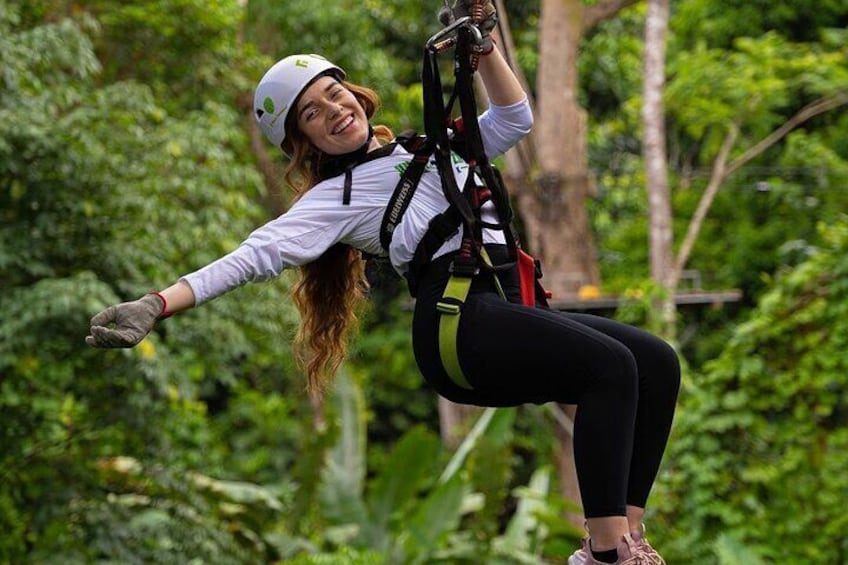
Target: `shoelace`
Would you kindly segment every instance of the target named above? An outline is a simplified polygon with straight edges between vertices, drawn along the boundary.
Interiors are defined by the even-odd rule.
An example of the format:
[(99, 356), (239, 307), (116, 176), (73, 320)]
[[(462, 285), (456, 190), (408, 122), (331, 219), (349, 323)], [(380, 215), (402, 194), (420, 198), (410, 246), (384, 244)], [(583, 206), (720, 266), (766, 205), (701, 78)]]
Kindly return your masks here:
[(646, 538), (642, 538), (641, 542), (637, 542), (640, 546), (641, 551), (648, 559), (649, 565), (666, 565), (666, 563), (656, 550), (649, 544)]
[(623, 562), (617, 565), (656, 565), (656, 563), (649, 554), (639, 551)]

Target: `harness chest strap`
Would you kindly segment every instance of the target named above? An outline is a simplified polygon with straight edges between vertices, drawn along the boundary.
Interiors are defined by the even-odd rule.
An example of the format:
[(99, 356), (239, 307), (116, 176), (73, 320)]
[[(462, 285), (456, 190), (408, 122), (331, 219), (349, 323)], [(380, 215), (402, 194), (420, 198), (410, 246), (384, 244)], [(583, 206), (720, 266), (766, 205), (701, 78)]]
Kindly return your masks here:
[[(456, 85), (450, 106), (458, 93), (470, 159), (465, 191), (460, 190), (453, 175), (450, 154), (451, 143), (445, 123), (449, 110), (444, 104), (435, 51), (425, 51), (423, 74), (426, 140), (416, 148), (406, 147), (412, 136), (398, 141), (415, 154), (398, 183), (383, 217), (380, 232), (381, 245), (387, 251), (394, 231), (409, 204), (431, 155), (435, 154), (436, 165), (449, 209), (433, 219), (415, 253), (410, 269), (410, 289), (415, 296), (416, 269), (426, 263), (456, 228), (463, 225), (464, 241), (478, 242), (461, 255), (465, 259), (479, 260), (483, 267), (489, 270), (502, 298), (506, 299), (490, 259), (483, 246), (482, 227), (503, 230), (509, 245), (514, 248), (516, 243), (510, 229), (512, 213), (502, 180), (488, 162), (477, 122), (477, 111), (471, 81), (474, 69), (469, 67), (470, 29), (458, 29)], [(463, 374), (458, 358), (457, 339), (461, 313), (468, 296), (473, 279), (480, 268), (454, 269), (457, 265), (455, 260), (441, 300), (436, 304), (439, 315), (439, 350), (442, 364), (451, 380), (464, 390), (473, 388)], [(475, 191), (474, 173), (477, 168), (482, 172), (500, 218), (500, 224), (485, 225), (480, 216), (481, 198)], [(344, 202), (349, 203), (350, 179), (347, 175)]]
[[(450, 378), (457, 386), (469, 390), (474, 389), (465, 377), (459, 362), (457, 347), (457, 338), (462, 309), (466, 301), (475, 274), (453, 272), (447, 283), (441, 299), (436, 306), (439, 313), (439, 352), (443, 367)], [(413, 132), (406, 132), (398, 137), (397, 143), (413, 153), (413, 158), (402, 175), (390, 199), (381, 223), (380, 240), (384, 249), (388, 250), (395, 227), (399, 224), (416, 190), (433, 150), (432, 146)], [(418, 247), (409, 269), (414, 272), (427, 262), (448, 237), (463, 223), (455, 207), (451, 206), (446, 212), (434, 218)], [(506, 299), (490, 258), (484, 247), (480, 246), (479, 258), (484, 267), (490, 270), (497, 289), (502, 298)], [(409, 280), (411, 291), (415, 286), (415, 273)], [(349, 191), (345, 190), (344, 204), (349, 204)], [(491, 226), (497, 229), (503, 226)], [(346, 185), (350, 182), (346, 177)]]
[(400, 222), (410, 203), (419, 183), (433, 150), (432, 146), (412, 131), (408, 131), (398, 136), (397, 142), (413, 155), (413, 159), (409, 162), (391, 196), (381, 221), (380, 232), (380, 244), (388, 252), (394, 230)]

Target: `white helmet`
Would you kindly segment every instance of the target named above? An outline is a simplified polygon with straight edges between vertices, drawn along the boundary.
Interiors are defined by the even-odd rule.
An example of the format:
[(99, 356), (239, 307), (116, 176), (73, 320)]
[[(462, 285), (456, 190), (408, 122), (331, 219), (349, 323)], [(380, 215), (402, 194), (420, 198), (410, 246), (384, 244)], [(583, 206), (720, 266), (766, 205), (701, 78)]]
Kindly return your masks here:
[(281, 147), (285, 137), (285, 123), (287, 115), (301, 93), (318, 76), (329, 74), (340, 80), (344, 79), (346, 73), (340, 68), (319, 55), (311, 54), (291, 55), (279, 61), (268, 70), (257, 85), (254, 101), (254, 114), (259, 125), (264, 134), (274, 145)]

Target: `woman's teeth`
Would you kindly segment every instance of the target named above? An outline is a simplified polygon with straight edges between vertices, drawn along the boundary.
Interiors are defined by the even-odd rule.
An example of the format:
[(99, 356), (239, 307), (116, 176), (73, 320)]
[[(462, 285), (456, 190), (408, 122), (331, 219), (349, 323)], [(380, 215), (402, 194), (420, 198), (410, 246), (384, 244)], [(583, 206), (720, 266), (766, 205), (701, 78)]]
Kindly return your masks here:
[(340, 124), (333, 129), (333, 134), (338, 134), (345, 130), (348, 126), (352, 124), (354, 120), (353, 116), (350, 116)]

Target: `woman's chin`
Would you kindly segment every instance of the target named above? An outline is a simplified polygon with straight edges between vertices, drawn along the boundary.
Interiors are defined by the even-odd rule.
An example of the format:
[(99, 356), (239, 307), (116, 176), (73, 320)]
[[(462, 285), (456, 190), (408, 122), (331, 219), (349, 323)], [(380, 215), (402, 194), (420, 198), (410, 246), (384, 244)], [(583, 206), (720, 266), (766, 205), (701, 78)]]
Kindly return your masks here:
[(328, 143), (325, 152), (329, 155), (342, 155), (353, 152), (361, 148), (366, 142), (368, 137), (366, 131), (364, 135), (348, 136), (348, 139), (334, 139), (332, 143)]

